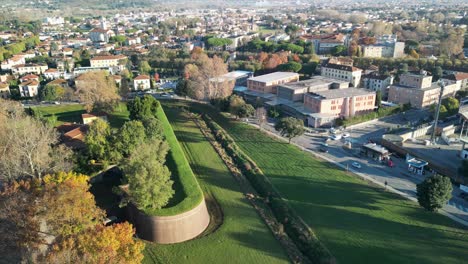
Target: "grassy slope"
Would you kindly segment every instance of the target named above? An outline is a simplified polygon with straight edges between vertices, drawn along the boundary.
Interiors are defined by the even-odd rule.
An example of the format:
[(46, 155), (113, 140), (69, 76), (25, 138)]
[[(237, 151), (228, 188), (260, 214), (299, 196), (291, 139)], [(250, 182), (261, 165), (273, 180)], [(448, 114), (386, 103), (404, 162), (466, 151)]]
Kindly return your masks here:
[(169, 119), (204, 192), (215, 198), (222, 207), (224, 215), (224, 222), (216, 232), (195, 240), (173, 245), (158, 245), (148, 244), (145, 251), (145, 263), (232, 263), (284, 263), (289, 261), (279, 244), (242, 194), (238, 185), (210, 144), (205, 139), (195, 124), (187, 119), (176, 110), (165, 108), (166, 113)]
[(227, 130), (240, 146), (260, 167), (291, 205), (298, 212), (341, 263), (462, 263), (468, 259), (468, 233), (447, 217), (427, 212), (414, 203), (374, 187), (355, 177), (347, 175), (326, 162), (318, 160), (292, 146), (267, 136), (250, 126), (228, 120), (214, 111), (203, 106), (201, 111), (209, 113)]

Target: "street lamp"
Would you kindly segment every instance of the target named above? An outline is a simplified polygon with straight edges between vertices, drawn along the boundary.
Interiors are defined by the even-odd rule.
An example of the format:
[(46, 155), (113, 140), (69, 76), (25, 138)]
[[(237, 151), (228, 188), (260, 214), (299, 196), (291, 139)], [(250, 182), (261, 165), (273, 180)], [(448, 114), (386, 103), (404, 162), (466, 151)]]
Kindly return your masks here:
[(440, 91), (437, 108), (436, 110), (435, 119), (433, 127), (433, 129), (431, 137), (431, 142), (434, 146), (436, 143), (436, 133), (438, 122), (440, 111), (442, 100), (442, 98), (445, 86), (445, 83), (441, 78), (438, 82), (439, 85), (441, 89), (440, 90)]

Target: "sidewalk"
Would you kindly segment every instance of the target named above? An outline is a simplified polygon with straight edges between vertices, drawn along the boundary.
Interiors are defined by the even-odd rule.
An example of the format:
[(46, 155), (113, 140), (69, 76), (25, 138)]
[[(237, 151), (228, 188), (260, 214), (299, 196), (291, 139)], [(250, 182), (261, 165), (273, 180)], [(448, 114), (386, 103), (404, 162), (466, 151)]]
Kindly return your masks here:
[[(378, 180), (364, 173), (357, 171), (350, 166), (346, 166), (337, 161), (336, 161), (317, 152), (305, 147), (298, 144), (293, 140), (290, 142), (301, 149), (301, 150), (306, 151), (312, 154), (316, 157), (320, 158), (336, 165), (344, 170), (350, 171), (361, 178), (371, 182), (387, 190), (397, 194), (407, 199), (417, 203), (417, 199), (415, 195), (416, 191), (415, 185), (411, 193), (411, 194), (400, 191), (391, 186), (391, 183), (386, 186), (384, 182)], [(466, 212), (450, 203), (438, 212), (446, 216), (460, 224), (468, 227), (468, 221), (465, 220), (457, 216), (457, 214), (466, 214)], [(283, 141), (287, 142), (288, 140), (274, 132), (267, 130), (264, 125), (262, 130), (268, 134), (277, 138)], [(244, 122), (257, 128), (259, 128), (258, 124), (254, 124), (249, 122)], [(270, 128), (267, 124), (266, 126)]]

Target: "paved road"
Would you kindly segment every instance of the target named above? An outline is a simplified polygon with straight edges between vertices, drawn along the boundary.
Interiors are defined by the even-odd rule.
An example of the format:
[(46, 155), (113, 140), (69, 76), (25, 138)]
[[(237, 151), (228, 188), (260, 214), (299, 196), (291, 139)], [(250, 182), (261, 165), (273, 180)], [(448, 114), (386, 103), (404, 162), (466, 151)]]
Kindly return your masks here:
[[(355, 128), (351, 130), (351, 139), (357, 143), (353, 145), (353, 150), (345, 149), (341, 140), (332, 141), (328, 140), (329, 149), (328, 153), (320, 152), (320, 143), (324, 142), (328, 137), (328, 133), (309, 133), (293, 139), (292, 142), (300, 147), (318, 154), (331, 161), (360, 174), (382, 185), (387, 182), (388, 186), (410, 199), (415, 200), (416, 196), (416, 185), (424, 180), (424, 176), (415, 175), (408, 172), (405, 160), (395, 157), (391, 158), (396, 165), (392, 168), (366, 157), (360, 156), (359, 151), (359, 145), (367, 142), (367, 139), (383, 134), (382, 127), (389, 124), (378, 120), (377, 122), (365, 125), (363, 129)], [(458, 187), (454, 186), (453, 197), (447, 205), (443, 208), (442, 212), (452, 218), (454, 217), (463, 220), (457, 222), (466, 222), (463, 224), (468, 224), (468, 202), (458, 197), (460, 191)], [(272, 124), (268, 123), (262, 127), (272, 133), (279, 135), (274, 129)], [(353, 168), (352, 162), (358, 162), (363, 167), (359, 168)]]

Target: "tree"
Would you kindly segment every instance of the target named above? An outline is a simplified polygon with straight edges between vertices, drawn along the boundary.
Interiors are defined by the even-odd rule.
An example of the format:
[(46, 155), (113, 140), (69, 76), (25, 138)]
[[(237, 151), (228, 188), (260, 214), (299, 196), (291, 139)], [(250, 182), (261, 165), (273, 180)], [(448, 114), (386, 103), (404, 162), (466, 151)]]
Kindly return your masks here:
[(255, 112), (255, 108), (251, 105), (249, 104), (245, 104), (241, 106), (238, 112), (238, 116), (241, 118), (245, 118), (253, 116)]
[(155, 97), (148, 95), (146, 95), (142, 97), (144, 98), (137, 97), (133, 100), (128, 102), (127, 105), (128, 110), (130, 114), (130, 119), (133, 120), (142, 120), (156, 116), (158, 108), (160, 107), (160, 105), (159, 101), (154, 98)]
[(140, 61), (139, 66), (139, 71), (143, 74), (149, 74), (152, 69), (148, 62), (149, 61)]
[(40, 228), (39, 220), (34, 216), (38, 215), (39, 208), (36, 200), (37, 196), (35, 193), (35, 184), (30, 180), (26, 181), (14, 181), (3, 185), (0, 191), (0, 230), (2, 237), (0, 244), (0, 254), (6, 263), (20, 263), (21, 259), (28, 258), (44, 241), (43, 236), (37, 235)]
[(434, 69), (433, 77), (434, 75), (434, 78), (435, 76), (434, 81), (436, 81), (441, 78), (443, 74), (443, 70), (441, 66), (436, 66)]
[(343, 45), (339, 45), (334, 47), (331, 49), (331, 54), (334, 56), (344, 55), (344, 53), (345, 53), (347, 49), (346, 46)]
[(176, 87), (176, 94), (180, 96), (185, 97), (189, 96), (189, 85), (187, 80), (183, 79), (181, 80), (179, 80)]
[(20, 105), (0, 99), (0, 179), (9, 180), (25, 177), (41, 178), (44, 174), (56, 171), (70, 168), (71, 151), (62, 145), (57, 145), (58, 141), (58, 135), (55, 129), (31, 116), (26, 115)]
[(280, 116), (280, 112), (275, 108), (271, 108), (268, 112), (268, 116), (272, 118), (278, 118)]
[(97, 119), (89, 125), (89, 130), (85, 138), (85, 142), (87, 149), (88, 155), (90, 159), (95, 160), (103, 161), (109, 159), (108, 151), (110, 147), (109, 141), (111, 134), (110, 126), (105, 120)]
[(229, 99), (229, 111), (230, 113), (239, 117), (239, 113), (241, 108), (246, 104), (245, 102), (240, 96), (236, 95), (232, 95)]
[(227, 66), (222, 59), (216, 56), (209, 58), (205, 53), (193, 54), (194, 63), (185, 65), (184, 71), (187, 77), (189, 92), (187, 94), (197, 99), (209, 101), (210, 99), (217, 98), (225, 98), (231, 94), (234, 86), (234, 82), (221, 76), (227, 73)]
[(114, 142), (115, 147), (118, 151), (120, 153), (125, 157), (126, 157), (138, 146), (144, 143), (146, 139), (146, 132), (144, 127), (141, 121), (138, 120), (126, 121), (123, 126), (119, 130), (119, 131), (115, 137)]
[(96, 205), (93, 194), (89, 192), (88, 176), (71, 172), (58, 172), (58, 173), (44, 176), (44, 180), (43, 195), (41, 199), (41, 205), (45, 206), (41, 210), (42, 219), (46, 221), (48, 230), (46, 231), (57, 237), (66, 237), (80, 232), (101, 223), (106, 213)]
[(158, 119), (154, 117), (151, 117), (146, 119), (142, 120), (143, 125), (145, 129), (146, 138), (149, 139), (159, 139), (163, 140), (164, 138), (164, 128), (162, 124)]
[(379, 89), (376, 93), (376, 97), (375, 104), (378, 108), (380, 108), (382, 104), (382, 91), (380, 90)]
[(76, 82), (76, 94), (81, 102), (85, 105), (86, 112), (90, 112), (94, 110), (99, 111), (111, 112), (115, 107), (120, 99), (115, 81), (115, 80), (104, 71), (90, 71), (92, 72), (87, 72), (80, 75), (75, 82)]
[(460, 105), (458, 100), (456, 98), (452, 97), (447, 97), (449, 98), (444, 98), (442, 102), (442, 105), (445, 106), (448, 115), (453, 115), (457, 113)]
[(285, 64), (282, 64), (278, 66), (278, 70), (282, 71), (293, 72), (298, 72), (302, 69), (302, 65), (299, 63), (292, 61)]
[(53, 246), (45, 259), (45, 263), (111, 263), (134, 264), (139, 264), (143, 259), (143, 252), (145, 245), (142, 241), (133, 239), (135, 232), (131, 224), (125, 222), (106, 227), (102, 225), (97, 225), (75, 236), (63, 240)]
[(291, 139), (297, 136), (302, 135), (305, 131), (302, 120), (291, 117), (287, 117), (281, 119), (276, 123), (275, 128), (278, 132), (279, 131), (282, 136), (286, 136), (287, 137), (289, 141), (288, 141), (290, 144)]
[(291, 37), (295, 37), (296, 33), (300, 30), (300, 27), (296, 25), (291, 24), (287, 26), (286, 25), (285, 32), (285, 33), (291, 36)]
[(40, 90), (39, 97), (42, 99), (40, 100), (49, 101), (54, 101), (62, 99), (65, 93), (65, 89), (62, 86), (58, 85), (49, 84)]
[(415, 51), (417, 50), (412, 49), (411, 48), (410, 53), (409, 55), (414, 58), (417, 59), (419, 59), (419, 54)]
[(452, 195), (452, 186), (451, 182), (449, 178), (441, 175), (435, 175), (425, 179), (425, 180), (417, 185), (417, 193), (418, 203), (424, 208), (429, 211), (435, 212), (439, 209), (443, 207), (450, 199)]
[(150, 210), (156, 210), (166, 205), (175, 192), (172, 188), (173, 182), (170, 178), (170, 172), (164, 164), (165, 157), (168, 150), (168, 144), (157, 139), (154, 139), (139, 146), (132, 152), (128, 160), (123, 166), (125, 177), (128, 182), (128, 201), (131, 202), (141, 210), (145, 211)]
[(400, 66), (399, 71), (400, 75), (402, 73), (407, 73), (408, 71), (408, 65), (407, 63), (402, 63)]

